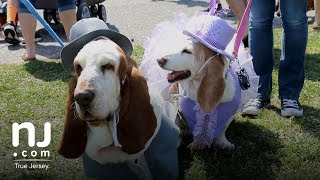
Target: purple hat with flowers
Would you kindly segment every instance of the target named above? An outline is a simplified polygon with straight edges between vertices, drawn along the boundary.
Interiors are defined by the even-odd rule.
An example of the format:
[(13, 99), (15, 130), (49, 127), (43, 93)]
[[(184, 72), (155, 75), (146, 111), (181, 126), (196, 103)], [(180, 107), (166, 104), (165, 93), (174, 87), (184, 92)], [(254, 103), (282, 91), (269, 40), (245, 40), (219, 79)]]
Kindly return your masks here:
[[(233, 56), (225, 51), (228, 44), (229, 44), (233, 37), (236, 31), (237, 30), (233, 28), (231, 24), (230, 24), (226, 21), (220, 18), (215, 16), (205, 15), (206, 16), (201, 16), (198, 18), (205, 18), (205, 20), (200, 20), (203, 22), (200, 27), (201, 28), (192, 28), (195, 30), (188, 30), (184, 31), (185, 34), (190, 36), (201, 42), (203, 44), (214, 51), (225, 56), (230, 60), (232, 60), (235, 58)], [(195, 26), (199, 25), (199, 19), (197, 18), (193, 18), (189, 24), (189, 26)]]

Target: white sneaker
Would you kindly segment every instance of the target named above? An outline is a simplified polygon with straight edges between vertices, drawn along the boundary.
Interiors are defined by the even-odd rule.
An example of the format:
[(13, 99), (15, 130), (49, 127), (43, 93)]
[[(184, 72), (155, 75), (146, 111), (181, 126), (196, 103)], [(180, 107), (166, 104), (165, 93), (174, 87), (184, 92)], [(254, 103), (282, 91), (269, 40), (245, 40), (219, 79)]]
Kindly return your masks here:
[(256, 99), (250, 99), (248, 103), (245, 105), (243, 111), (242, 109), (242, 114), (249, 115), (257, 116), (255, 115), (257, 115), (261, 112), (263, 108), (266, 108), (270, 106), (270, 99), (264, 100), (263, 100), (259, 98), (254, 98)]
[(294, 116), (295, 117), (302, 117), (303, 115), (303, 110), (299, 102), (300, 101), (288, 99), (282, 99), (281, 102), (281, 116), (288, 117)]

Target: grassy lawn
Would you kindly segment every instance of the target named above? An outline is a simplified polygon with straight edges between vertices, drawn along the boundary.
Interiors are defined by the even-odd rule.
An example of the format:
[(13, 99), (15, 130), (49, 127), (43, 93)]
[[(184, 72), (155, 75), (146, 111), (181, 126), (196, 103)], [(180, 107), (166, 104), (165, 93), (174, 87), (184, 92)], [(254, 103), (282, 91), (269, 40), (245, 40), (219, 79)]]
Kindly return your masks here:
[[(185, 147), (191, 140), (187, 133), (183, 130), (183, 142), (179, 150), (181, 176), (187, 179), (231, 179), (235, 178), (248, 179), (318, 179), (320, 175), (320, 66), (320, 32), (315, 32), (310, 29), (306, 62), (306, 81), (301, 97), (301, 102), (304, 108), (304, 117), (299, 119), (293, 118), (281, 118), (280, 113), (280, 103), (278, 99), (277, 84), (278, 71), (276, 67), (273, 74), (274, 80), (274, 88), (272, 96), (272, 108), (264, 111), (254, 119), (246, 117), (237, 116), (227, 131), (227, 138), (237, 146), (232, 152), (215, 148), (192, 153)], [(64, 70), (60, 62), (52, 61), (37, 61), (19, 65), (0, 64), (0, 71), (0, 152), (1, 159), (0, 166), (0, 179), (11, 177), (25, 179), (60, 179), (64, 177), (71, 179), (85, 179), (81, 159), (67, 160), (58, 155), (56, 149), (59, 143), (63, 125), (64, 104), (66, 95), (67, 81), (71, 78)], [(23, 143), (17, 148), (12, 147), (11, 137), (12, 133), (11, 127), (13, 122), (32, 122), (36, 127), (36, 141), (43, 141), (43, 122), (50, 122), (52, 127), (52, 134), (51, 143), (48, 147), (40, 150), (50, 150), (52, 162), (47, 163), (51, 166), (47, 171), (42, 170), (15, 169), (13, 153), (18, 152), (18, 159), (21, 158), (21, 150), (27, 150), (30, 156), (31, 150), (41, 151), (36, 148), (29, 148), (26, 142), (26, 137), (20, 137)], [(276, 29), (275, 34), (275, 41), (274, 54), (277, 67), (280, 54), (280, 41), (281, 29)], [(134, 59), (140, 61), (143, 54), (143, 49), (137, 45), (134, 49)]]

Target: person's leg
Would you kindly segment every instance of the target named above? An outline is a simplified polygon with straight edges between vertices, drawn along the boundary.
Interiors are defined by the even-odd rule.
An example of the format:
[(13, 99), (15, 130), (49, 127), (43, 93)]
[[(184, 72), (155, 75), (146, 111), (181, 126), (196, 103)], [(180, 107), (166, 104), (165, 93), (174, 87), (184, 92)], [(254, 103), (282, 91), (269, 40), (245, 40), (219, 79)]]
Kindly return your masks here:
[[(238, 27), (240, 23), (246, 7), (246, 5), (245, 1), (241, 0), (227, 0), (227, 2), (231, 9), (235, 15), (237, 19), (237, 25)], [(245, 34), (244, 32), (243, 37), (244, 37), (248, 35), (248, 30), (247, 32), (248, 26), (248, 25), (247, 23)]]
[[(36, 54), (35, 37), (36, 25), (36, 21), (35, 17), (31, 14), (21, 2), (19, 2), (19, 18), (21, 27), (22, 35), (23, 35), (26, 46), (26, 52), (24, 53), (22, 58), (25, 60), (30, 60), (34, 59)], [(76, 22), (75, 17), (75, 6), (74, 1), (70, 0), (64, 0), (66, 1), (59, 0), (58, 2), (59, 6), (59, 10), (63, 12), (59, 13), (61, 14), (61, 20), (63, 23), (66, 31), (68, 31), (67, 36), (68, 37), (71, 26)], [(30, 0), (31, 3), (34, 4), (36, 0)], [(74, 15), (70, 12), (74, 11)]]
[(18, 1), (16, 0), (8, 0), (7, 3), (7, 22), (5, 26), (4, 27), (5, 41), (11, 44), (19, 44), (20, 42), (19, 38), (16, 31), (16, 19), (18, 11)]
[(274, 63), (273, 58), (273, 31), (272, 27), (273, 23), (275, 2), (268, 0), (253, 0), (252, 2), (250, 14), (249, 35), (249, 42), (250, 52), (253, 57), (253, 61), (254, 69), (260, 78), (259, 80), (258, 97), (249, 101), (245, 107), (243, 111), (244, 114), (255, 115), (259, 114), (261, 112), (262, 108), (267, 107), (270, 103), (270, 97), (272, 89), (272, 72)]
[[(282, 37), (282, 50), (280, 62), (279, 73), (279, 95), (280, 99), (288, 99), (298, 101), (302, 89), (304, 84), (305, 71), (304, 70), (305, 57), (308, 35), (308, 19), (306, 15), (306, 6), (307, 0), (281, 0), (281, 16), (283, 24), (284, 31)], [(302, 116), (302, 110), (301, 114), (293, 116)], [(297, 105), (299, 104), (292, 102)]]
[(313, 24), (313, 29), (318, 29), (319, 31), (320, 27), (320, 0), (314, 0), (314, 4), (315, 16), (315, 20)]
[(11, 22), (9, 21), (13, 22), (13, 23), (15, 26), (17, 22), (16, 21), (17, 14), (18, 12), (18, 0), (8, 0), (7, 3), (7, 22)]
[(62, 23), (63, 24), (67, 39), (69, 39), (70, 31), (71, 27), (76, 23), (76, 6), (73, 0), (58, 0), (59, 12), (60, 19)]
[(71, 27), (76, 23), (76, 10), (75, 9), (71, 10), (63, 11), (59, 13), (60, 19), (62, 23), (63, 24), (67, 39), (69, 40), (70, 32)]
[(37, 22), (35, 18), (32, 14), (28, 13), (19, 13), (19, 19), (21, 30), (24, 40), (26, 46), (26, 50), (24, 54), (23, 55), (23, 60), (31, 60), (35, 58), (36, 54), (35, 34), (37, 23)]
[[(22, 56), (22, 59), (27, 61), (28, 60), (34, 60), (36, 55), (35, 38), (35, 34), (37, 22), (35, 18), (19, 0), (19, 5), (18, 3), (19, 9), (19, 19), (21, 30), (26, 46), (26, 50)], [(30, 0), (30, 1), (33, 5), (35, 2), (35, 0)]]
[(260, 77), (259, 88), (258, 92), (261, 96), (262, 99), (270, 99), (272, 88), (272, 77), (273, 63), (274, 65), (273, 58), (273, 30), (272, 28), (274, 16), (274, 10), (275, 2), (268, 0), (261, 0), (259, 1), (253, 0), (251, 8), (250, 19), (249, 36), (249, 40), (250, 52), (253, 57), (253, 62), (254, 68), (256, 72)]

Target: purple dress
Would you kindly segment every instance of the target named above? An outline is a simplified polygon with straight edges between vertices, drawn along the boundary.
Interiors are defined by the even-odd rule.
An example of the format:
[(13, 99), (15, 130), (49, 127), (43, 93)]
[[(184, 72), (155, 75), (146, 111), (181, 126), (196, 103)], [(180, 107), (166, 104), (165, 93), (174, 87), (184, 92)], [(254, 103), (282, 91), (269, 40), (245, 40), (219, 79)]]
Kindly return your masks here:
[(222, 103), (219, 104), (216, 109), (213, 109), (210, 113), (206, 113), (202, 111), (198, 103), (188, 98), (179, 98), (179, 102), (181, 110), (186, 120), (189, 129), (192, 133), (195, 141), (201, 141), (205, 142), (208, 147), (210, 147), (214, 139), (218, 137), (222, 133), (224, 128), (226, 124), (229, 120), (237, 111), (241, 102), (241, 91), (238, 78), (230, 67), (228, 70), (232, 76), (234, 80), (235, 91), (235, 95), (231, 101)]

